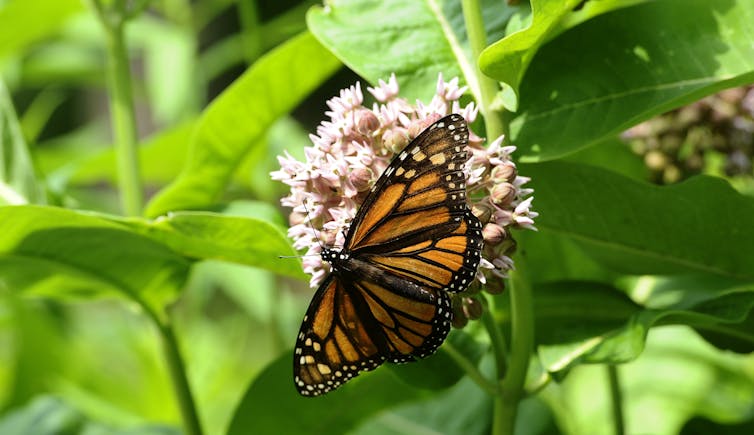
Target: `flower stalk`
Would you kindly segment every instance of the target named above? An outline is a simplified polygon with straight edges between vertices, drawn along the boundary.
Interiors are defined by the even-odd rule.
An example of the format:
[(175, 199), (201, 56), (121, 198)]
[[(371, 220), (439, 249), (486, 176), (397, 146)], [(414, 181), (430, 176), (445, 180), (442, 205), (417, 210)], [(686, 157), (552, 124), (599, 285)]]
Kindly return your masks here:
[[(90, 2), (106, 33), (108, 62), (108, 85), (111, 119), (116, 150), (119, 188), (123, 213), (129, 216), (140, 216), (143, 203), (143, 192), (137, 146), (137, 127), (134, 106), (130, 65), (125, 41), (124, 28), (130, 16), (123, 1), (115, 2), (111, 9), (106, 9), (100, 0), (91, 0)], [(145, 5), (145, 1), (138, 4)]]
[[(524, 387), (530, 356), (534, 341), (533, 330), (534, 326), (531, 287), (525, 274), (524, 259), (519, 255), (516, 259), (516, 270), (512, 270), (509, 275), (508, 297), (510, 298), (511, 322), (511, 347), (509, 356), (504, 354), (505, 350), (494, 344), (503, 337), (493, 319), (485, 323), (493, 342), (493, 347), (498, 369), (497, 374), (501, 388), (501, 394), (496, 396), (493, 407), (493, 434), (513, 434), (518, 406), (524, 395)], [(462, 4), (465, 23), (480, 86), (480, 109), (484, 117), (488, 137), (494, 137), (508, 133), (501, 113), (494, 109), (493, 102), (499, 89), (499, 84), (493, 79), (484, 75), (480, 70), (476, 61), (486, 45), (486, 34), (479, 0), (463, 0)], [(496, 192), (500, 195), (508, 194), (502, 188)], [(508, 358), (508, 366), (506, 371), (506, 358)], [(493, 313), (488, 313), (490, 319)]]

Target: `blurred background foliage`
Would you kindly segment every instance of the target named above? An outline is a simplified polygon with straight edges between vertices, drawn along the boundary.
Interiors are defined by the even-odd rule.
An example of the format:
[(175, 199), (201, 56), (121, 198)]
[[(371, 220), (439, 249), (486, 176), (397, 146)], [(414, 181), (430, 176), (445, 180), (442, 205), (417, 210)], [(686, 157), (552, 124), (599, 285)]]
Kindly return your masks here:
[[(548, 264), (539, 274), (538, 363), (531, 363), (530, 386), (551, 375), (561, 381), (541, 384), (542, 390), (522, 403), (517, 434), (612, 433), (610, 377), (619, 371), (628, 433), (752, 433), (754, 428), (754, 360), (751, 355), (754, 326), (750, 293), (716, 307), (704, 305), (714, 289), (742, 290), (740, 281), (711, 284), (697, 278), (623, 277), (641, 271), (605, 268), (608, 255), (584, 255), (583, 246), (547, 232), (554, 227), (544, 220), (544, 236), (524, 234), (518, 242), (529, 249), (533, 264)], [(492, 399), (467, 378), (427, 394), (401, 385), (401, 372), (382, 369), (362, 382), (378, 403), (356, 403), (348, 396), (305, 406), (271, 394), (270, 382), (289, 376), (290, 349), (311, 292), (302, 282), (266, 270), (209, 259), (193, 265), (179, 300), (170, 306), (202, 422), (207, 434), (244, 433), (252, 427), (306, 430), (295, 425), (299, 411), (305, 424), (341, 406), (364, 414), (310, 433), (488, 433)], [(9, 292), (0, 281), (0, 433), (179, 434), (181, 419), (154, 325), (134, 303), (105, 297), (84, 301), (76, 297), (74, 281), (70, 298), (48, 298)], [(35, 159), (22, 163), (45, 182), (42, 190), (30, 183), (29, 198), (72, 209), (121, 214), (116, 191), (116, 164), (107, 105), (105, 35), (91, 10), (80, 0), (0, 0), (0, 137), (6, 143), (27, 143)], [(177, 178), (187, 162), (188, 145), (206, 107), (263, 55), (307, 30), (306, 14), (316, 1), (154, 0), (127, 25), (127, 44), (132, 63), (142, 176), (149, 196)], [(638, 180), (670, 185), (699, 173), (729, 178), (740, 194), (752, 195), (753, 89), (743, 86), (674, 110), (620, 134), (606, 134), (633, 125), (627, 121), (606, 127), (604, 136), (588, 136), (571, 149), (554, 151), (542, 160), (568, 154), (565, 161), (603, 167)], [(268, 127), (238, 165), (216, 208), (224, 214), (260, 218), (284, 230), (288, 221), (277, 205), (286, 188), (268, 178), (284, 149), (300, 157), (325, 109), (324, 101), (346, 85), (379, 77), (388, 66), (354, 62), (351, 69), (336, 65), (331, 76)], [(523, 3), (490, 21), (494, 37), (509, 35), (531, 22), (531, 10)], [(493, 362), (479, 350), (489, 343), (473, 324), (465, 332), (450, 337), (453, 344), (477, 355), (482, 372), (491, 373)], [(521, 76), (510, 79), (520, 87), (523, 114), (538, 111), (530, 90), (545, 81), (520, 82)], [(556, 35), (601, 13), (594, 10), (557, 23), (538, 22)], [(320, 40), (329, 41), (327, 17), (316, 8), (309, 19)], [(525, 154), (537, 149), (530, 130), (514, 122), (512, 134), (521, 139)], [(237, 412), (279, 403), (285, 412), (245, 417)], [(526, 174), (572, 173), (571, 168), (531, 164)], [(569, 283), (547, 288), (546, 280), (578, 280), (586, 276), (611, 288)], [(360, 47), (335, 43), (340, 59), (353, 60)], [(630, 120), (642, 120), (671, 108), (658, 103)], [(532, 66), (531, 76), (553, 73), (546, 61)], [(505, 107), (517, 107), (516, 90), (506, 89)], [(706, 186), (711, 198), (731, 194), (717, 185)], [(420, 95), (426, 80), (406, 83), (409, 91)], [(359, 24), (343, 26), (338, 37), (360, 31)], [(583, 308), (595, 305), (611, 307), (605, 316)], [(694, 193), (680, 187), (677, 196), (692, 202)], [(549, 191), (545, 181), (537, 188), (545, 202)], [(36, 289), (60, 285), (52, 276)], [(606, 361), (626, 363), (616, 366), (580, 364)], [(607, 10), (621, 2), (597, 1)], [(715, 326), (695, 330), (683, 324)], [(507, 322), (503, 303), (499, 321)], [(548, 50), (563, 49), (554, 42)]]

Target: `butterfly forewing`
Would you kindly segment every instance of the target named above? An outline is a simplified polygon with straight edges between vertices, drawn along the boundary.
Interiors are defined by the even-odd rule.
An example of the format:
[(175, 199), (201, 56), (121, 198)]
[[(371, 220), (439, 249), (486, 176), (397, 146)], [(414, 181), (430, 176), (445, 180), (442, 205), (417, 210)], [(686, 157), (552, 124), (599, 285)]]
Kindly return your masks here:
[(331, 262), (332, 272), (316, 292), (302, 324), (295, 349), (294, 376), (298, 391), (303, 395), (314, 396), (328, 392), (362, 371), (372, 370), (385, 361), (400, 363), (424, 357), (434, 352), (447, 336), (452, 318), (449, 292), (464, 291), (474, 277), (479, 263), (482, 246), (481, 224), (467, 207), (464, 169), (469, 131), (461, 115), (452, 114), (443, 118), (426, 129), (395, 157), (368, 195), (350, 226), (344, 248), (337, 257), (322, 258)]

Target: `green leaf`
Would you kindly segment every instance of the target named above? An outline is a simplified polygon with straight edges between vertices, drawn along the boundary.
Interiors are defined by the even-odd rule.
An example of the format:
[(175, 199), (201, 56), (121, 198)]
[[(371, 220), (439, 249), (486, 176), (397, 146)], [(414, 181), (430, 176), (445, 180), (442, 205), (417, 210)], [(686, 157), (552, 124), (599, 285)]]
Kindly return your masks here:
[(42, 203), (46, 202), (44, 186), (37, 178), (31, 156), (22, 132), (21, 127), (5, 84), (0, 79), (0, 204), (9, 204)]
[(674, 273), (711, 274), (722, 278), (754, 281), (754, 226), (750, 225), (750, 217), (754, 215), (754, 199), (738, 194), (726, 181), (706, 176), (696, 177), (679, 184), (661, 187), (639, 182), (595, 167), (561, 162), (550, 162), (538, 164), (521, 165), (520, 172), (532, 177), (532, 186), (535, 191), (534, 207), (541, 214), (536, 223), (538, 227), (560, 234), (577, 242), (592, 256), (615, 271), (630, 274), (665, 274)]
[(304, 433), (314, 435), (321, 434), (334, 435), (347, 433), (364, 420), (384, 409), (405, 402), (419, 399), (427, 395), (418, 390), (407, 386), (391, 375), (389, 371), (380, 369), (360, 375), (357, 379), (322, 397), (308, 398), (299, 395), (294, 387), (291, 371), (292, 351), (289, 351), (272, 363), (253, 381), (239, 405), (227, 432), (228, 435), (244, 435), (254, 433), (272, 433), (289, 434)]
[(32, 43), (49, 36), (60, 29), (69, 17), (83, 10), (83, 3), (79, 0), (36, 0), (32, 2), (21, 0), (9, 0), (0, 6), (0, 58), (23, 50)]
[(709, 294), (705, 300), (691, 304), (683, 298), (675, 304), (662, 309), (646, 309), (638, 305), (622, 293), (612, 288), (591, 283), (564, 282), (538, 286), (536, 290), (535, 306), (538, 354), (543, 365), (557, 376), (561, 376), (578, 363), (623, 363), (637, 358), (644, 348), (647, 335), (651, 327), (658, 325), (686, 325), (734, 338), (748, 345), (749, 352), (754, 346), (754, 331), (743, 323), (754, 306), (754, 290), (734, 291), (721, 290)]
[(305, 97), (333, 73), (341, 64), (308, 33), (303, 33), (262, 57), (250, 69), (219, 96), (204, 112), (194, 133), (187, 162), (178, 178), (151, 200), (145, 213), (149, 216), (157, 216), (172, 210), (203, 208), (213, 203), (219, 196), (244, 156), (254, 147), (264, 143), (261, 139), (271, 124), (279, 117), (290, 111)]
[(30, 292), (60, 298), (75, 296), (90, 298), (97, 295), (119, 292), (151, 310), (155, 315), (160, 315), (165, 305), (174, 300), (187, 275), (189, 263), (165, 246), (94, 214), (51, 207), (30, 206), (0, 207), (0, 220), (3, 224), (3, 236), (0, 240), (0, 284), (13, 292)]
[[(376, 84), (379, 79), (387, 80), (393, 72), (401, 85), (401, 95), (411, 100), (415, 98), (428, 98), (435, 93), (438, 73), (442, 73), (446, 81), (456, 76), (469, 85), (471, 93), (479, 100), (479, 86), (465, 31), (461, 2), (450, 0), (408, 2), (400, 0), (342, 0), (328, 2), (327, 7), (312, 7), (307, 16), (307, 22), (312, 33), (345, 64), (372, 84)], [(505, 5), (497, 1), (483, 1), (483, 11), (487, 35), (490, 40), (496, 40), (503, 35), (506, 22), (518, 8)]]
[(192, 259), (211, 259), (235, 262), (265, 269), (280, 274), (302, 279), (308, 277), (303, 273), (300, 261), (293, 259), (280, 259), (279, 255), (297, 255), (280, 227), (261, 219), (244, 217), (225, 216), (208, 212), (176, 212), (152, 221), (137, 218), (113, 219), (125, 225), (131, 230), (144, 235), (170, 248), (175, 252)]
[[(486, 74), (510, 86), (513, 94), (504, 93), (504, 106), (512, 111), (517, 111), (519, 86), (528, 66), (542, 45), (567, 29), (578, 25), (599, 15), (650, 0), (613, 0), (585, 1), (532, 0), (532, 10), (527, 28), (513, 32), (488, 46), (481, 54), (479, 60), (480, 69)], [(578, 10), (573, 9), (578, 5), (584, 6)]]
[(116, 429), (88, 420), (84, 414), (57, 398), (50, 396), (40, 396), (23, 408), (13, 410), (0, 420), (0, 433), (7, 435), (59, 435), (63, 434), (68, 435), (80, 434), (93, 435), (177, 435), (181, 432), (177, 428), (161, 425), (147, 425), (131, 429)]
[(710, 2), (706, 0), (669, 0), (649, 2), (601, 15), (560, 35), (542, 48), (532, 61), (520, 88), (520, 110), (510, 124), (511, 141), (519, 147), (523, 161), (546, 160), (557, 158), (593, 144), (653, 116), (729, 87), (752, 82), (754, 78), (754, 28), (748, 24), (754, 21), (754, 2)]
[[(435, 354), (427, 358), (409, 364), (395, 365), (390, 364), (386, 367), (406, 383), (419, 388), (434, 389), (443, 389), (454, 385), (465, 376), (465, 372), (458, 366), (442, 345)], [(459, 330), (452, 330), (443, 346), (452, 345), (463, 355), (476, 365), (480, 361), (488, 346), (480, 344), (469, 335)]]
[[(556, 31), (561, 20), (570, 13), (580, 0), (532, 0), (532, 22), (528, 28), (511, 34), (487, 47), (481, 54), (479, 60), (479, 65), (482, 72), (510, 86), (516, 94), (526, 69), (539, 48)], [(516, 111), (518, 104), (517, 99), (506, 100), (506, 106), (512, 111)]]

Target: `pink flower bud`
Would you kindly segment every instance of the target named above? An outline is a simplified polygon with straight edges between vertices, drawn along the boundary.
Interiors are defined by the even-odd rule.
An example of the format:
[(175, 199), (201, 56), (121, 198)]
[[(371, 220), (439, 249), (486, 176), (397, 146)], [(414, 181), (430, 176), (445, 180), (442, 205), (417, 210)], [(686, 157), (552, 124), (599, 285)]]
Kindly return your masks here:
[(357, 131), (361, 134), (365, 136), (371, 136), (380, 126), (380, 122), (376, 115), (372, 111), (368, 110), (360, 110), (357, 115)]
[(509, 183), (501, 183), (494, 186), (491, 193), (491, 198), (494, 203), (500, 205), (506, 205), (511, 203), (516, 195), (516, 187)]
[(473, 298), (463, 298), (463, 311), (467, 318), (474, 320), (481, 318), (483, 311), (483, 307), (481, 303), (477, 299)]
[(367, 168), (355, 168), (349, 175), (349, 180), (353, 185), (355, 189), (359, 192), (363, 192), (367, 190), (371, 187), (373, 177), (373, 173), (371, 169)]
[(517, 175), (517, 170), (515, 165), (511, 162), (506, 162), (501, 165), (496, 166), (492, 169), (491, 174), (491, 178), (496, 184), (505, 182), (510, 183), (514, 181)]
[(492, 246), (497, 245), (507, 238), (506, 230), (503, 227), (494, 223), (489, 223), (484, 226), (483, 231), (484, 243)]

